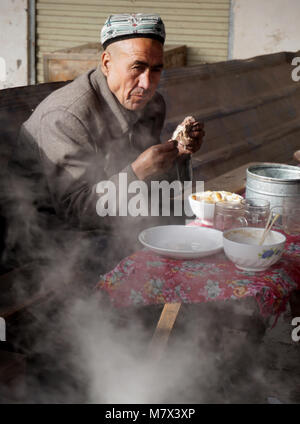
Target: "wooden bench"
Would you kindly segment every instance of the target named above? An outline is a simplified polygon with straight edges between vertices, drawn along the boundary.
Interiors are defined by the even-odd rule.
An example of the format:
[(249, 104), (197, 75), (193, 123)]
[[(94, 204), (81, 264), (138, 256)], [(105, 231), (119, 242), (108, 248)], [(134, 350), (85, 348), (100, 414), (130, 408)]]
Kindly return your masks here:
[(170, 70), (162, 77), (160, 90), (167, 102), (167, 113), (164, 138), (169, 138), (177, 124), (187, 115), (194, 115), (199, 120), (204, 122), (206, 135), (204, 144), (199, 153), (193, 157), (195, 179), (208, 181), (250, 162), (271, 162), (296, 164), (293, 153), (300, 148), (300, 83), (292, 80), (291, 73), (294, 68), (291, 64), (293, 57), (300, 56), (299, 52), (293, 53), (283, 52), (244, 60), (236, 60), (218, 63), (198, 65), (179, 69)]

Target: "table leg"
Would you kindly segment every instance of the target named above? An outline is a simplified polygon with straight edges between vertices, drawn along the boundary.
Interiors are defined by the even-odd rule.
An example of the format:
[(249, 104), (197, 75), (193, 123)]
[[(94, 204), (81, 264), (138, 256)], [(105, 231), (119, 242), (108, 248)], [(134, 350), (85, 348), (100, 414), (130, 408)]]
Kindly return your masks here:
[(291, 294), (289, 300), (291, 311), (292, 318), (296, 317), (300, 317), (300, 290), (294, 290)]
[(181, 303), (168, 303), (165, 304), (160, 316), (160, 318), (157, 325), (149, 347), (150, 355), (152, 358), (159, 359), (162, 355), (165, 349), (170, 335), (178, 314), (179, 310), (181, 306)]

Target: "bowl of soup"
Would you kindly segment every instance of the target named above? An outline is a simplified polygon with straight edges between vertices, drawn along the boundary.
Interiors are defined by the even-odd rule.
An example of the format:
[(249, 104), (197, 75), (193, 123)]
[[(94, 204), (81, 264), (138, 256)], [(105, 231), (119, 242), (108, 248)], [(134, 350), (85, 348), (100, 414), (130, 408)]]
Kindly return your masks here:
[(262, 245), (260, 243), (264, 232), (264, 228), (246, 227), (240, 227), (224, 231), (223, 236), (223, 243), (225, 255), (235, 264), (237, 268), (247, 271), (263, 271), (278, 262), (283, 253), (286, 239), (286, 237), (280, 232), (271, 230), (266, 237)]

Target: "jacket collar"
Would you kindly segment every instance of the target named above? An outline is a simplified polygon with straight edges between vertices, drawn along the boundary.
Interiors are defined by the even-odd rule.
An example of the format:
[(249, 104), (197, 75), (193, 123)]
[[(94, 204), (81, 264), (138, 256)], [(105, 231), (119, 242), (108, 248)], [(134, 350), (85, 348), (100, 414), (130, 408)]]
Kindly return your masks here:
[[(91, 75), (91, 81), (92, 85), (96, 92), (99, 97), (103, 97), (107, 104), (111, 112), (119, 124), (120, 127), (123, 134), (127, 133), (131, 130), (133, 126), (143, 115), (143, 111), (134, 112), (126, 109), (122, 106), (114, 95), (110, 90), (108, 86), (106, 78), (101, 69), (100, 64)], [(115, 129), (115, 124), (114, 120), (110, 120), (113, 124)]]

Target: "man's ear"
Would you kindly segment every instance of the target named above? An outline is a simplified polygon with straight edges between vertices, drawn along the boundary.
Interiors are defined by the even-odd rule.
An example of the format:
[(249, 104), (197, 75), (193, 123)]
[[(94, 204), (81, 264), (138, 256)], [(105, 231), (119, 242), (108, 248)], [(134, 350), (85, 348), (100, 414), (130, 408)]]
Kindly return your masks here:
[(101, 69), (104, 75), (107, 77), (109, 73), (111, 61), (111, 54), (106, 50), (102, 53), (101, 58)]

